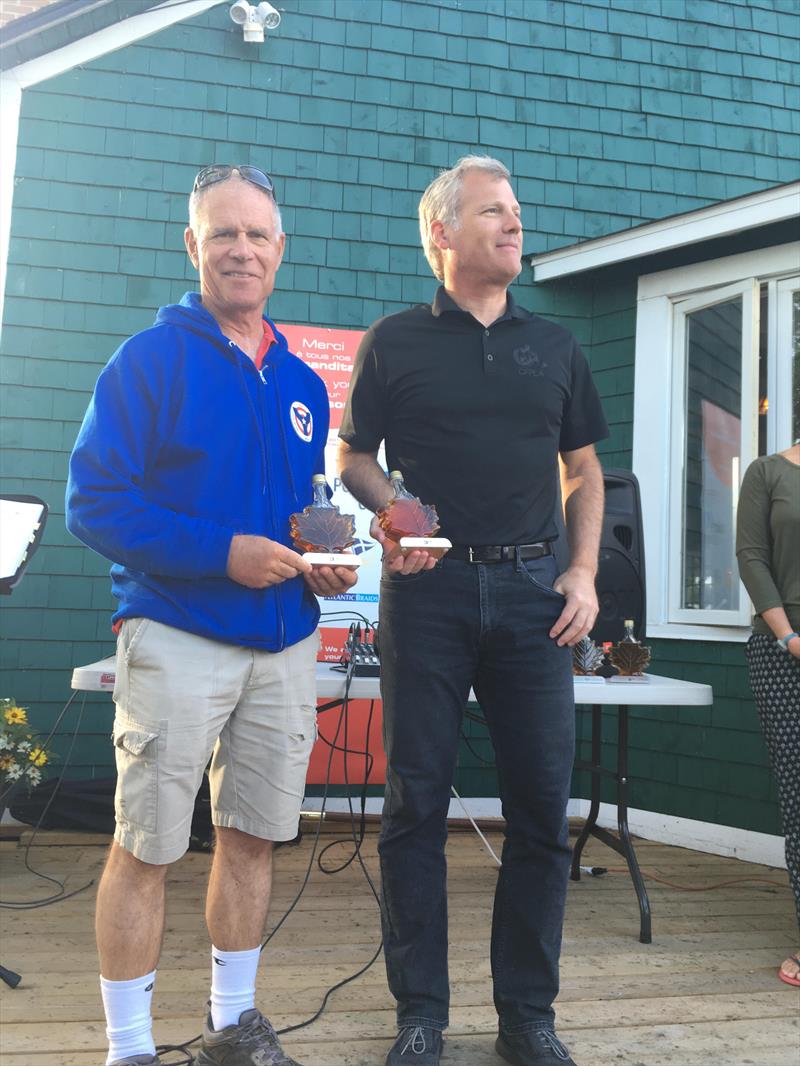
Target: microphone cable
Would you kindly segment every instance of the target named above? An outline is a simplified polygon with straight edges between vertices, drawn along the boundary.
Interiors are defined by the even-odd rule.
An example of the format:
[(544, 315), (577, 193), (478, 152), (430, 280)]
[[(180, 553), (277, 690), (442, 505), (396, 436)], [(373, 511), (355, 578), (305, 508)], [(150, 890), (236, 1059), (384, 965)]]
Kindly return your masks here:
[[(350, 749), (348, 745), (348, 729), (350, 690), (356, 664), (351, 658), (345, 674), (344, 689), (334, 734), (331, 740), (318, 731), (318, 735), (329, 748), (325, 779), (318, 820), (312, 843), (312, 848), (301, 884), (290, 904), (262, 942), (260, 949), (262, 953), (294, 911), (308, 885), (315, 863), (324, 874), (331, 875), (344, 869), (357, 857), (374, 898), (381, 909), (380, 895), (364, 863), (361, 848), (366, 831), (365, 809), (368, 778), (374, 764), (374, 757), (369, 750), (369, 732), (373, 717), (375, 700), (370, 701), (364, 750)], [(348, 790), (351, 819), (351, 831), (355, 852), (343, 865), (329, 870), (321, 864), (322, 855), (328, 848), (344, 841), (335, 841), (328, 845), (318, 855), (321, 832), (330, 791), (333, 756), (336, 751), (343, 752), (345, 784), (349, 791), (348, 755), (363, 755), (365, 759), (365, 773), (361, 799), (361, 822), (357, 833), (351, 795)], [(279, 1036), (310, 1026), (321, 1016), (334, 992), (363, 975), (379, 958), (383, 945), (382, 938), (370, 959), (356, 971), (327, 989), (317, 1011), (304, 1021), (275, 1030)], [(185, 1056), (169, 1066), (192, 1066), (195, 1060), (189, 1049), (203, 1038), (201, 1033), (189, 1040), (176, 1044), (161, 1044), (156, 1049), (158, 1055), (177, 1053)], [(368, 620), (354, 611), (345, 616), (351, 618), (355, 615), (368, 626)], [(338, 743), (340, 734), (343, 734), (342, 744)]]

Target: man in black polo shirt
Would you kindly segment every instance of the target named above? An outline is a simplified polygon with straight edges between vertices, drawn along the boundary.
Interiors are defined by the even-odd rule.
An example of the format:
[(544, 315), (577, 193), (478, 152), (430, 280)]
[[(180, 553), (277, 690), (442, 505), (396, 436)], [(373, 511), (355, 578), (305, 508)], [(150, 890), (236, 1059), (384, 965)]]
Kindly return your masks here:
[[(589, 631), (598, 612), (594, 586), (603, 506), (603, 481), (593, 444), (609, 432), (586, 361), (569, 332), (518, 307), (506, 289), (521, 270), (521, 214), (504, 165), (487, 157), (467, 157), (428, 186), (420, 204), (420, 227), (426, 257), (442, 283), (432, 303), (380, 320), (367, 331), (359, 350), (341, 433), (342, 479), (358, 500), (377, 512), (393, 494), (375, 455), (383, 439), (390, 469), (399, 469), (409, 491), (437, 507), (442, 531), (454, 546), (439, 564), (423, 551), (401, 556), (374, 520), (371, 532), (386, 548), (380, 606), (382, 693), (388, 770), (380, 846), (385, 954), (390, 988), (397, 1001), (399, 1033), (386, 1066), (437, 1066), (448, 1018), (446, 820), (463, 710), (471, 685), (485, 714), (494, 746), (507, 829), (494, 907), (491, 956), (500, 1056), (517, 1066), (574, 1065), (553, 1027), (564, 905), (570, 857), (566, 812), (574, 748), (574, 713), (570, 647)], [(560, 575), (550, 546), (555, 538), (559, 453), (564, 463), (570, 566)]]

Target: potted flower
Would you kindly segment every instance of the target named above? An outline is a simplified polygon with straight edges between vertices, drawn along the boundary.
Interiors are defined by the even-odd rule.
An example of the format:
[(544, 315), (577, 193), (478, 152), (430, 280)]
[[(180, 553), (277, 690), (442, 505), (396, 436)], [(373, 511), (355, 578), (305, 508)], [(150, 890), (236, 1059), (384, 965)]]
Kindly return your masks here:
[(11, 698), (0, 699), (0, 810), (7, 796), (16, 785), (24, 785), (29, 789), (39, 784), (42, 778), (42, 770), (49, 760), (48, 754), (39, 742), (28, 721), (26, 709), (20, 706)]

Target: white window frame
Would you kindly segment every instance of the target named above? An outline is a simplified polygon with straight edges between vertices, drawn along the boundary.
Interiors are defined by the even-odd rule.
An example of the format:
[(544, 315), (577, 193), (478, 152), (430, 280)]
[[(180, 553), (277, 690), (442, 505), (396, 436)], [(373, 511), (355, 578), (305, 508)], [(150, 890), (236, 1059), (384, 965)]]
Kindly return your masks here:
[[(757, 281), (749, 280), (673, 300), (673, 352), (671, 404), (671, 451), (669, 467), (670, 504), (669, 509), (669, 545), (684, 545), (685, 497), (687, 362), (685, 349), (688, 314), (740, 297), (742, 317), (740, 364), (741, 380), (740, 470), (735, 472), (733, 491), (734, 521), (741, 473), (757, 455), (757, 418), (758, 390), (757, 369), (759, 330), (759, 287)], [(684, 577), (682, 565), (669, 566), (667, 622), (696, 624), (699, 615), (705, 624), (747, 626), (750, 618), (750, 606), (745, 590), (740, 586), (738, 610), (689, 609), (682, 606)]]
[(681, 568), (678, 564), (682, 550), (683, 430), (685, 415), (683, 398), (685, 315), (689, 311), (721, 301), (727, 293), (743, 293), (742, 441), (740, 479), (757, 450), (758, 414), (757, 381), (759, 285), (769, 282), (770, 308), (769, 379), (772, 402), (768, 419), (768, 450), (774, 451), (791, 445), (790, 409), (786, 411), (790, 389), (774, 386), (791, 372), (790, 338), (778, 343), (780, 317), (777, 300), (790, 301), (791, 277), (800, 273), (800, 241), (639, 277), (638, 290), (634, 394), (633, 469), (640, 483), (646, 560), (648, 636), (656, 638), (744, 641), (749, 634), (749, 601), (742, 588), (741, 613), (677, 610), (675, 597)]

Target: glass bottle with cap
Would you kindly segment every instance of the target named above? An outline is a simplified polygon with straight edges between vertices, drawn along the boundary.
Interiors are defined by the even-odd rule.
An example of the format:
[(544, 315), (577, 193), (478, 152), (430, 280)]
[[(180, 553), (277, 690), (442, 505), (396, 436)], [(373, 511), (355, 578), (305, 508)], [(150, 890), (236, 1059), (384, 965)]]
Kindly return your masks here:
[(313, 508), (330, 509), (337, 509), (332, 503), (328, 496), (327, 489), (327, 480), (324, 474), (315, 474), (312, 478), (312, 502), (310, 506)]
[(644, 679), (644, 670), (649, 664), (651, 656), (649, 647), (642, 645), (636, 638), (634, 634), (634, 620), (627, 618), (624, 622), (625, 632), (623, 637), (611, 650), (609, 657), (610, 662), (617, 670), (619, 674), (610, 680), (619, 680)]
[(412, 500), (417, 499), (405, 488), (404, 477), (400, 471), (394, 470), (389, 473), (389, 480), (393, 490), (395, 499), (407, 499)]
[(436, 558), (440, 558), (452, 545), (448, 539), (433, 536), (439, 529), (438, 515), (434, 506), (423, 503), (406, 489), (402, 472), (395, 470), (388, 475), (394, 494), (386, 505), (377, 512), (379, 523), (389, 539), (398, 543), (400, 551), (406, 553), (415, 550), (424, 550)]
[(312, 479), (312, 502), (301, 512), (290, 515), (290, 534), (297, 548), (312, 565), (346, 566), (355, 567), (360, 566), (360, 558), (345, 550), (355, 541), (355, 518), (351, 515), (343, 515), (328, 497), (327, 482), (324, 474), (315, 474)]
[(634, 632), (634, 626), (635, 624), (633, 619), (626, 619), (624, 622), (624, 635), (619, 643), (637, 644), (641, 643), (636, 638)]

